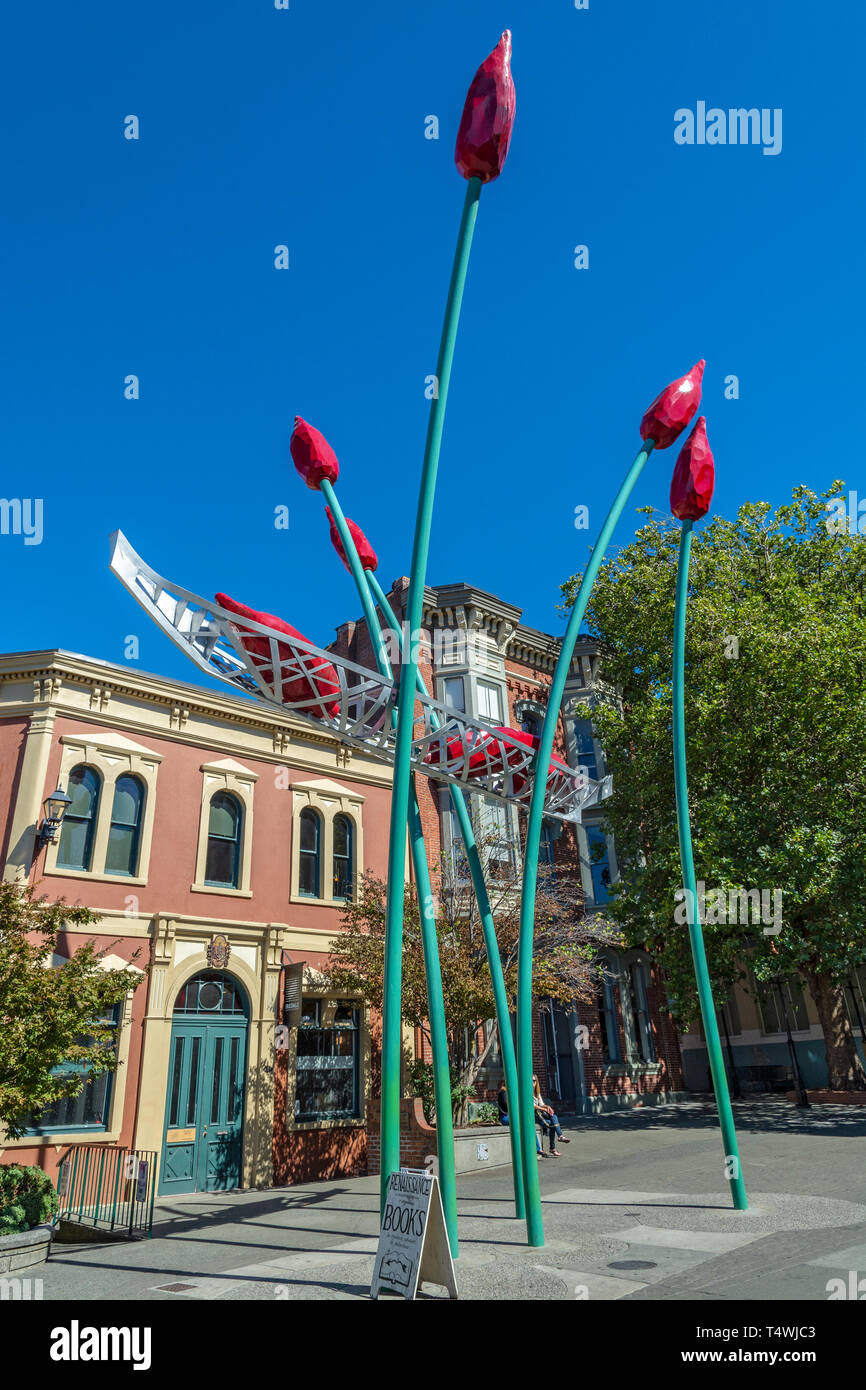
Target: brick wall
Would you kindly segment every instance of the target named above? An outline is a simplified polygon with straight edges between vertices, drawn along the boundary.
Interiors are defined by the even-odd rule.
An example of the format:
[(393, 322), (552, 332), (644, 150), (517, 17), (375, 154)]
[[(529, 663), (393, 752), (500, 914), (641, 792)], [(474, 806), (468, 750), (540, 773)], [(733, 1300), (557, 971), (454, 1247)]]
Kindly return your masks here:
[[(400, 1164), (404, 1167), (424, 1169), (428, 1157), (438, 1155), (436, 1130), (425, 1122), (421, 1100), (415, 1098), (400, 1100)], [(367, 1174), (378, 1174), (381, 1170), (380, 1125), (380, 1100), (374, 1097), (369, 1103), (368, 1118)]]

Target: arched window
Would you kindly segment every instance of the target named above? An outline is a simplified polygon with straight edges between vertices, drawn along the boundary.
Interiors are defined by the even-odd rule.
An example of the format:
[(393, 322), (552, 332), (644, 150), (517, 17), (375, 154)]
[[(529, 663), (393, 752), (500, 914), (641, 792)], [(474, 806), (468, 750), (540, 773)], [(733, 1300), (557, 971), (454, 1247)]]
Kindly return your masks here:
[(77, 869), (86, 871), (90, 869), (100, 787), (100, 779), (95, 770), (85, 765), (76, 765), (69, 774), (68, 791), (71, 801), (63, 820), (56, 862), (58, 867)]
[(116, 779), (104, 873), (131, 877), (136, 873), (138, 858), (139, 836), (144, 799), (144, 786), (136, 776), (124, 775)]
[(226, 792), (217, 792), (210, 802), (208, 839), (205, 878), (206, 885), (237, 888), (239, 880), (240, 858), (242, 827), (242, 810), (237, 798)]
[(578, 766), (584, 769), (589, 779), (598, 781), (598, 769), (592, 723), (590, 719), (582, 718), (575, 718), (573, 724)]
[(333, 899), (346, 900), (352, 898), (354, 881), (354, 827), (349, 817), (344, 814), (337, 814), (333, 823)]
[(521, 715), (521, 723), (522, 731), (534, 737), (540, 737), (541, 733), (541, 716), (536, 712), (526, 708)]
[(609, 890), (611, 879), (606, 836), (599, 825), (587, 824), (586, 834), (589, 853), (592, 884), (593, 899), (596, 904), (609, 902)]
[(321, 896), (320, 886), (321, 882), (320, 863), (321, 821), (316, 812), (306, 807), (301, 813), (300, 818), (299, 891), (301, 895), (317, 898)]

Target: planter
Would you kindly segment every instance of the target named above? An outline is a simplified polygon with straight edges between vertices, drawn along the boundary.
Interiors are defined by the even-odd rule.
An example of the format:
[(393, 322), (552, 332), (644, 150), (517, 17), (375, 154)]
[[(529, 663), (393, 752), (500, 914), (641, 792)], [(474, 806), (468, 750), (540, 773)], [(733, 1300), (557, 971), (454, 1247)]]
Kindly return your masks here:
[(455, 1169), (458, 1174), (511, 1164), (511, 1147), (508, 1127), (499, 1125), (491, 1126), (476, 1125), (463, 1129), (454, 1129)]
[(0, 1276), (44, 1263), (48, 1259), (53, 1233), (51, 1225), (40, 1225), (28, 1231), (8, 1235), (0, 1236)]
[[(861, 1106), (866, 1105), (866, 1092), (858, 1091), (806, 1090), (806, 1094), (810, 1103), (819, 1105), (830, 1104)], [(796, 1092), (791, 1091), (786, 1093), (786, 1099), (796, 1104), (800, 1099)]]

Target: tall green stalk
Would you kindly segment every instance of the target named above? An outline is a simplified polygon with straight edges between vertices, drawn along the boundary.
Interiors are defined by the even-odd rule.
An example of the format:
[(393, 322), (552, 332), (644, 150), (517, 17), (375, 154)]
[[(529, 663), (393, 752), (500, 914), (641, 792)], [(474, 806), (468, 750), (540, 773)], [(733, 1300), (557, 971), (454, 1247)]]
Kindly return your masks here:
[(693, 521), (687, 520), (682, 523), (678, 565), (674, 630), (673, 687), (673, 741), (676, 805), (680, 854), (687, 911), (687, 919), (701, 1012), (725, 1153), (725, 1174), (728, 1178), (735, 1208), (742, 1211), (749, 1207), (743, 1179), (735, 1127), (717, 1022), (716, 1011), (708, 970), (702, 929), (698, 917), (696, 885), (688, 800), (685, 731), (685, 641), (691, 542)]
[(624, 479), (604, 523), (584, 573), (561, 647), (548, 696), (545, 716), (539, 739), (526, 836), (521, 902), (517, 1010), (517, 1056), (528, 1244), (540, 1247), (544, 1242), (535, 1141), (535, 1124), (532, 1082), (532, 988), (534, 921), (538, 863), (548, 768), (552, 754), (560, 708), (575, 646), (593, 584), (613, 532), (633, 488), (655, 444), (651, 439), (645, 442)]
[[(509, 1003), (495, 926), (467, 799), (459, 788), (450, 786), (450, 795), (464, 844), (479, 911), (491, 977), (509, 1109), (509, 1134), (512, 1158), (515, 1212), (518, 1219), (523, 1219), (525, 1212), (522, 1177), (517, 1076), (515, 1047), (511, 1028)], [(392, 631), (399, 633), (400, 626), (386, 595), (373, 571), (365, 571), (365, 578)], [(424, 695), (428, 693), (420, 671), (416, 673), (418, 691)], [(431, 713), (431, 723), (435, 729), (442, 726), (436, 715)]]
[[(444, 1001), (433, 898), (427, 857), (413, 776), (410, 787), (409, 830), (418, 901), (427, 990), (435, 1098), (439, 1182), (452, 1256), (458, 1258), (456, 1185), (451, 1088)], [(390, 680), (393, 675), (376, 609), (358, 551), (331, 483), (325, 478), (320, 486), (329, 506), (360, 597), (380, 673)]]
[(391, 1172), (399, 1169), (402, 958), (405, 849), (409, 812), (412, 744), (418, 658), (417, 648), (423, 617), (423, 600), (438, 463), (456, 337), (481, 186), (480, 179), (472, 178), (468, 183), (452, 271), (437, 362), (438, 389), (431, 406), (421, 478), (410, 578), (407, 649), (402, 652), (389, 839), (388, 888), (385, 940), (385, 973), (383, 1011), (381, 1143), (381, 1179), (383, 1195)]

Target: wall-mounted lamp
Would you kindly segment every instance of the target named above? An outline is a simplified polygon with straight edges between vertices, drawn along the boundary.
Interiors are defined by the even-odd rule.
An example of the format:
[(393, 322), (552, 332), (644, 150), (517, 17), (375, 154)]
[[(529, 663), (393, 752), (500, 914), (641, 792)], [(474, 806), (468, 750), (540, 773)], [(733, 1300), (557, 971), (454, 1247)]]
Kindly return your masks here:
[(39, 833), (38, 844), (40, 848), (46, 844), (55, 842), (56, 831), (60, 826), (68, 808), (72, 803), (71, 797), (59, 787), (44, 801), (44, 818)]

